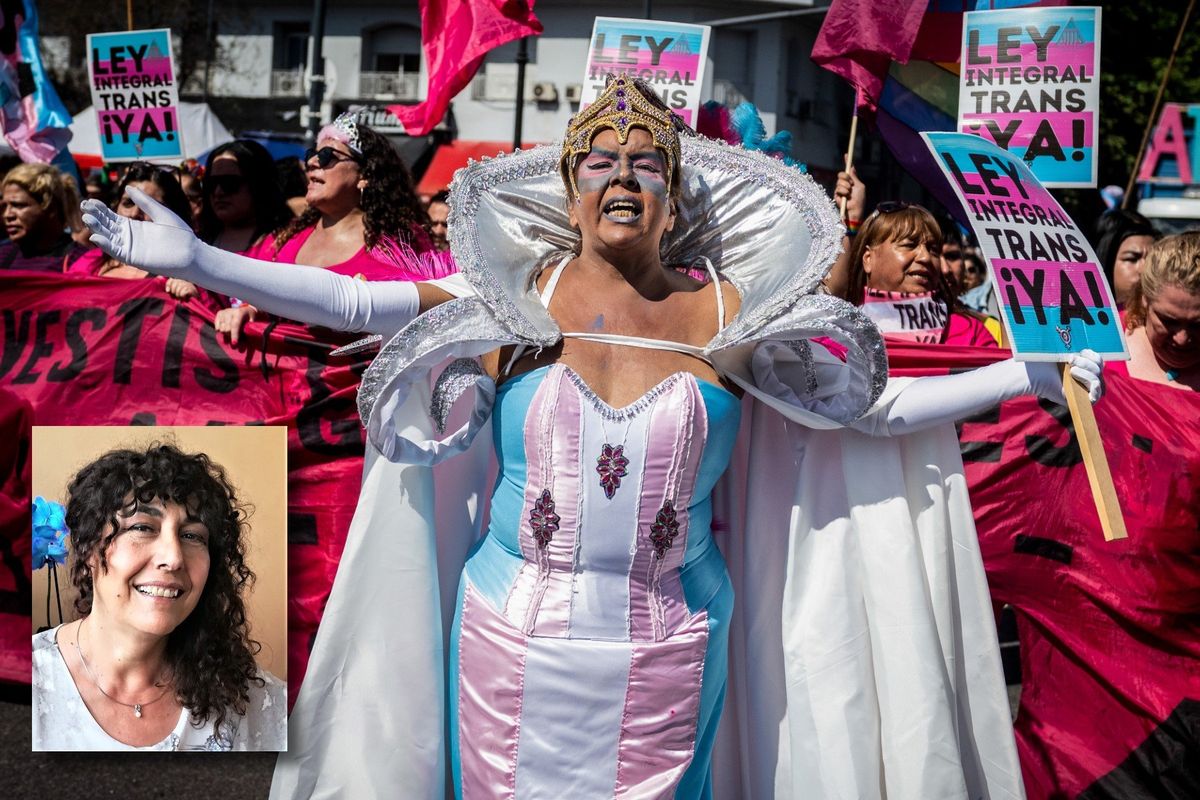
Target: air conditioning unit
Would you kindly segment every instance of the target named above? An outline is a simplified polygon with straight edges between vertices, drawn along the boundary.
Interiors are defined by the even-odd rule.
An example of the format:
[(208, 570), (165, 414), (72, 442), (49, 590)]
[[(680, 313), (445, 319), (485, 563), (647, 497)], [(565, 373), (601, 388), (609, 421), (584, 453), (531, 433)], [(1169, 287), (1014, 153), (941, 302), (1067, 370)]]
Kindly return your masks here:
[(582, 84), (568, 84), (565, 88), (565, 98), (568, 103), (578, 104), (581, 102), (582, 92)]
[(533, 85), (530, 93), (534, 101), (541, 103), (550, 103), (557, 102), (558, 98), (558, 93), (554, 83), (550, 82), (538, 82)]

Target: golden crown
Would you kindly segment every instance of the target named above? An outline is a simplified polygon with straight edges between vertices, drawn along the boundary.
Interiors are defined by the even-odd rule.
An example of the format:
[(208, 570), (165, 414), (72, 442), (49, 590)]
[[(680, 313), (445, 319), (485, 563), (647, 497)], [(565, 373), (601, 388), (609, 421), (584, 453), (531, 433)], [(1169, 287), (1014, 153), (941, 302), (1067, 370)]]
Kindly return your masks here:
[(656, 96), (652, 88), (641, 79), (621, 77), (608, 74), (605, 88), (596, 101), (573, 117), (568, 124), (563, 142), (560, 170), (573, 198), (579, 196), (574, 167), (577, 159), (590, 152), (592, 141), (599, 131), (610, 128), (616, 131), (620, 145), (627, 143), (630, 129), (637, 127), (650, 132), (655, 147), (662, 151), (666, 162), (667, 182), (670, 191), (675, 192), (681, 152), (677, 125), (682, 123), (673, 112), (649, 98)]

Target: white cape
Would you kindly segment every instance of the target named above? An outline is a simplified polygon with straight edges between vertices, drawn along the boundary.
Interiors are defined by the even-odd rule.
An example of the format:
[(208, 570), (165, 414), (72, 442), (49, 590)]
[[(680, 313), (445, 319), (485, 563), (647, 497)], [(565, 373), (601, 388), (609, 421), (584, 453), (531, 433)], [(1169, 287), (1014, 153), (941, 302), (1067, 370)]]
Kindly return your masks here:
[[(714, 783), (719, 800), (802, 798), (921, 800), (1024, 797), (992, 615), (954, 431), (950, 426), (890, 440), (845, 429), (886, 405), (886, 354), (878, 332), (859, 311), (815, 291), (841, 243), (833, 204), (807, 176), (766, 157), (704, 140), (684, 139), (680, 223), (666, 249), (667, 264), (707, 256), (743, 297), (740, 314), (705, 348), (720, 373), (746, 390), (740, 443), (713, 505), (736, 594), (729, 687), (717, 744)], [(429, 379), (448, 359), (477, 356), (505, 343), (551, 346), (561, 334), (531, 288), (538, 265), (573, 246), (554, 148), (539, 148), (466, 168), (456, 174), (449, 231), (455, 258), (477, 296), (452, 301), (422, 315), (383, 347), (362, 381), (358, 401), (369, 439), (362, 494), (289, 728), (289, 753), (278, 761), (271, 798), (442, 798), (446, 791), (446, 652), (456, 590), (465, 555), (483, 528), (492, 460), (488, 416), (496, 387), (461, 361), (446, 384), (476, 386), (473, 408), (456, 408), (447, 438), (433, 436), (429, 410), (446, 404)], [(847, 351), (844, 362), (807, 340), (832, 340)]]
[[(729, 530), (718, 532), (738, 598), (731, 630), (730, 682), (713, 764), (716, 798), (1022, 798), (1023, 793), (993, 619), (954, 431), (950, 426), (889, 440), (847, 430), (815, 430), (786, 419), (773, 409), (747, 397), (739, 446), (716, 497), (715, 515)], [(271, 798), (441, 798), (446, 796), (445, 659), (458, 576), (468, 548), (478, 535), (491, 474), (490, 430), (479, 444), (437, 467), (395, 465), (369, 446), (361, 499), (289, 729), (289, 752), (276, 769)], [(415, 428), (429, 424), (418, 397), (396, 413)]]

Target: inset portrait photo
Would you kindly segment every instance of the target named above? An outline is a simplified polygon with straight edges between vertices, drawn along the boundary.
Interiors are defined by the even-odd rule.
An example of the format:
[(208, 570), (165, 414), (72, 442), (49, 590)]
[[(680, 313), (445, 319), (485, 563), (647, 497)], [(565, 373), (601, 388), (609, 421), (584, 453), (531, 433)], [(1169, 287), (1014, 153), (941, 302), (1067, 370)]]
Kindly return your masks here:
[(286, 505), (286, 428), (258, 426), (206, 427), (33, 427), (33, 569), (32, 750), (38, 751), (286, 751)]

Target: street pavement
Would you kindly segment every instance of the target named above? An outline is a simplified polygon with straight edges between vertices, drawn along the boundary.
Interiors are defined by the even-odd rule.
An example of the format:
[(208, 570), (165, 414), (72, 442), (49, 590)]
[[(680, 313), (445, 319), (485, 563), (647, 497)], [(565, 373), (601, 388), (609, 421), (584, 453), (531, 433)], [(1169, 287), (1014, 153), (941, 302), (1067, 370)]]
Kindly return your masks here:
[(224, 800), (263, 800), (268, 796), (271, 776), (276, 756), (272, 753), (110, 753), (99, 754), (31, 753), (29, 688), (0, 684), (0, 798), (7, 800), (93, 800), (97, 798), (118, 797), (126, 800), (205, 800), (218, 796)]

